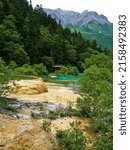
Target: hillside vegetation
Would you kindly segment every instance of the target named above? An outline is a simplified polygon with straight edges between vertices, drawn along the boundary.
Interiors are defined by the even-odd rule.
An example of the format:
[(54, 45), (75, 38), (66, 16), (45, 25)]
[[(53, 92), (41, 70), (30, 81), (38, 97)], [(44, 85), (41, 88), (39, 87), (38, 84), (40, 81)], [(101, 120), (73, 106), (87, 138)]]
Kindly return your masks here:
[(112, 38), (113, 34), (113, 24), (110, 22), (109, 21), (107, 17), (102, 14), (100, 16), (97, 12), (93, 11), (90, 11), (86, 10), (81, 13), (73, 11), (68, 11), (60, 9), (61, 8), (55, 9), (45, 9), (44, 7), (45, 12), (47, 12), (47, 14), (53, 16), (51, 17), (55, 18), (58, 23), (60, 22), (64, 27), (66, 27), (70, 28), (73, 33), (76, 29), (76, 31), (80, 31), (83, 37), (88, 40), (95, 40), (100, 47), (106, 51), (107, 50), (112, 51), (113, 47), (113, 42)]
[[(44, 77), (42, 76), (69, 75), (78, 75), (81, 71), (83, 74), (77, 83), (79, 84), (78, 91), (78, 98), (75, 99), (75, 107), (72, 107), (69, 103), (63, 110), (60, 105), (58, 111), (48, 110), (48, 114), (40, 116), (43, 119), (49, 118), (54, 120), (65, 117), (71, 118), (72, 117), (77, 117), (84, 120), (89, 120), (90, 124), (89, 126), (85, 124), (84, 130), (82, 130), (80, 122), (74, 122), (70, 124), (70, 128), (64, 131), (58, 130), (55, 137), (61, 150), (79, 150), (77, 149), (85, 150), (86, 148), (90, 150), (112, 150), (112, 51), (103, 50), (96, 41), (89, 40), (85, 40), (80, 32), (76, 31), (72, 32), (69, 28), (65, 28), (49, 15), (46, 14), (41, 6), (38, 5), (34, 8), (32, 8), (32, 4), (26, 0), (0, 0), (0, 93), (0, 112), (6, 112), (4, 117), (12, 112), (12, 111), (8, 104), (8, 99), (6, 99), (6, 103), (4, 103), (4, 97), (6, 97), (3, 92), (6, 88), (8, 81), (24, 78), (36, 78), (33, 76)], [(49, 135), (51, 123), (45, 120), (42, 124), (42, 127), (45, 132), (41, 132), (41, 127), (39, 124), (38, 136), (37, 134), (29, 134), (28, 137), (29, 141), (33, 135), (33, 139), (36, 135), (38, 139), (40, 139), (40, 142), (47, 136)], [(72, 95), (68, 94), (65, 100), (65, 91), (55, 96), (61, 106), (63, 100), (65, 104), (66, 104), (70, 98), (75, 96), (77, 92), (72, 90)], [(93, 134), (94, 132), (95, 137), (90, 146), (86, 145), (89, 143), (87, 137), (84, 133), (89, 130)], [(35, 106), (34, 103), (28, 103), (38, 111), (38, 108), (44, 112), (45, 107), (41, 107), (41, 103), (37, 102)], [(37, 114), (31, 114), (31, 119), (37, 127), (38, 123), (38, 118), (36, 118)], [(52, 103), (46, 102), (44, 103), (52, 106), (53, 104), (54, 93), (51, 93), (51, 97), (47, 99)], [(61, 66), (61, 69), (54, 71), (53, 65), (57, 66)], [(23, 138), (23, 144), (26, 145), (26, 141), (22, 133), (19, 140)], [(21, 118), (15, 118), (18, 126)], [(37, 145), (39, 140), (36, 140), (35, 139), (36, 145), (30, 145), (29, 149), (33, 146)], [(25, 106), (30, 107), (27, 105), (21, 105), (19, 111)], [(23, 132), (25, 129), (25, 136), (27, 132), (25, 125)], [(57, 92), (57, 89), (49, 90)], [(46, 134), (41, 140), (40, 133), (42, 133), (42, 138)], [(64, 124), (61, 120), (61, 127)], [(38, 150), (43, 148), (41, 145)], [(44, 98), (40, 97), (43, 100), (47, 100)], [(35, 101), (38, 97), (34, 97)], [(21, 101), (17, 100), (17, 104)], [(29, 122), (25, 118), (25, 122)], [(6, 128), (4, 125), (4, 129), (6, 132)], [(6, 143), (1, 146), (6, 146)], [(48, 93), (44, 93), (48, 96)], [(54, 139), (52, 143), (54, 145)], [(61, 84), (58, 88), (62, 86)], [(27, 101), (30, 96), (28, 96)], [(50, 150), (52, 150), (51, 146)]]
[(51, 16), (46, 14), (43, 10), (42, 6), (37, 5), (33, 10), (31, 3), (29, 3), (25, 0), (0, 0), (0, 58), (1, 56), (8, 65), (10, 61), (14, 61), (19, 67), (25, 64), (30, 64), (32, 65), (42, 63), (49, 69), (53, 64), (68, 65), (76, 66), (82, 70), (81, 64), (85, 58), (89, 58), (93, 54), (97, 54), (103, 51), (98, 45), (95, 41), (85, 40), (81, 35), (81, 33), (76, 31), (72, 33), (69, 28), (63, 28), (60, 23), (59, 25), (55, 19), (51, 18)]

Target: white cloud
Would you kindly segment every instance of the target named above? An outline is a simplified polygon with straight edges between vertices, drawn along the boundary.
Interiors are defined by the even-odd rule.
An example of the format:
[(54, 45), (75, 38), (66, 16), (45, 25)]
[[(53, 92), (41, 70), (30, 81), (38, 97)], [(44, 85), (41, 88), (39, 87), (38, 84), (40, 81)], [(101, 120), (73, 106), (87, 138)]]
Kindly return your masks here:
[(37, 4), (42, 4), (43, 8), (48, 8), (53, 9), (60, 8), (66, 10), (75, 10), (73, 11), (81, 12), (85, 10), (94, 11), (98, 12), (97, 13), (105, 15), (112, 23), (114, 20), (113, 16), (115, 6), (114, 5), (113, 0), (32, 0), (33, 6), (35, 6)]

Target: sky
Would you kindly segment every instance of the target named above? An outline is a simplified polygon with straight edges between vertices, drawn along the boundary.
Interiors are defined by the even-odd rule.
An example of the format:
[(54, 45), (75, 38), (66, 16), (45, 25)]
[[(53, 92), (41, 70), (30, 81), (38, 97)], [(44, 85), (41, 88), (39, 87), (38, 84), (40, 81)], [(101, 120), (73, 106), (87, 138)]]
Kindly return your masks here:
[(101, 14), (105, 15), (108, 19), (109, 21), (113, 22), (114, 20), (114, 14), (113, 16), (114, 11), (113, 11), (115, 7), (113, 2), (115, 1), (113, 0), (32, 0), (33, 7), (34, 6), (36, 6), (36, 4), (42, 4), (43, 8), (48, 8), (53, 9), (60, 8), (64, 10), (72, 10), (78, 12), (83, 12), (85, 10), (91, 11), (95, 11), (99, 14)]

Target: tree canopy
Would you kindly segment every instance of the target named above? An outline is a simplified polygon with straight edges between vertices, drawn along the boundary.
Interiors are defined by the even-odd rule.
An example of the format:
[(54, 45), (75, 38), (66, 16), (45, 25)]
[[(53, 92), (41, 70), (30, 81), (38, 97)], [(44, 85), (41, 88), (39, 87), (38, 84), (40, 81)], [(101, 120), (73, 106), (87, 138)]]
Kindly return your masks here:
[(63, 28), (60, 23), (58, 24), (55, 19), (45, 13), (41, 5), (38, 5), (33, 9), (31, 4), (25, 0), (0, 0), (0, 55), (8, 65), (10, 61), (15, 61), (19, 67), (27, 63), (32, 65), (37, 64), (43, 63), (48, 68), (54, 64), (65, 65), (78, 66), (78, 69), (83, 70), (81, 64), (86, 58), (90, 58), (91, 54), (97, 54), (103, 51), (98, 47), (96, 42), (94, 41), (85, 40), (81, 35), (81, 33), (76, 31), (72, 33), (69, 28)]

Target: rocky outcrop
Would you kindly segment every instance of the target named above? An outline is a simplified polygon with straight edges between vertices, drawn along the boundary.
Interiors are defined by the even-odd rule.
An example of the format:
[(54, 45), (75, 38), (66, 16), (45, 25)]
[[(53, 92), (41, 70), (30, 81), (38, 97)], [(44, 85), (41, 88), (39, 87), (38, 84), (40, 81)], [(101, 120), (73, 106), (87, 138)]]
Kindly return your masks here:
[(37, 122), (36, 120), (32, 120), (26, 119), (28, 120), (16, 119), (12, 118), (5, 115), (1, 115), (0, 113), (0, 150), (51, 150), (58, 149), (55, 137), (50, 132), (46, 132), (42, 127), (42, 124)]
[(32, 95), (41, 94), (47, 92), (48, 92), (47, 86), (45, 84), (41, 78), (37, 79), (29, 80), (27, 80), (13, 81), (13, 83), (10, 83), (11, 88), (10, 89), (10, 93), (14, 94), (23, 95)]
[[(54, 120), (51, 121), (50, 130), (51, 131), (45, 131), (43, 127), (43, 119), (39, 119), (40, 120), (34, 119), (18, 119), (10, 117), (6, 115), (1, 115), (0, 113), (0, 150), (59, 150), (58, 142), (56, 138), (56, 134), (58, 130), (62, 130), (63, 131), (68, 130), (72, 127), (70, 127), (70, 123), (77, 121), (80, 121), (80, 127), (82, 130), (85, 137), (87, 138), (86, 149), (90, 148), (95, 140), (97, 136), (96, 133), (93, 133), (88, 130), (89, 124), (90, 124), (89, 120), (85, 118), (73, 117), (67, 117), (61, 118)], [(48, 119), (44, 119), (44, 120), (48, 121)]]
[(80, 13), (73, 11), (66, 11), (59, 8), (57, 9), (48, 9), (44, 8), (44, 10), (47, 14), (53, 16), (51, 17), (55, 18), (58, 23), (60, 22), (58, 21), (60, 21), (62, 25), (72, 24), (73, 25), (78, 25), (83, 26), (81, 25), (86, 25), (90, 22), (94, 20), (101, 24), (112, 24), (108, 21), (107, 17), (102, 14), (100, 16), (97, 12), (91, 11), (86, 10), (81, 13)]

